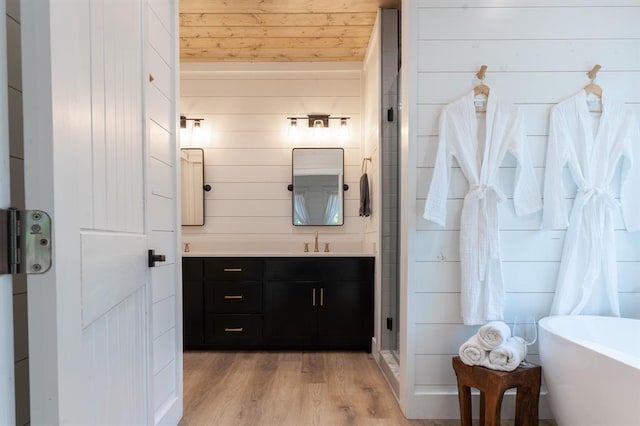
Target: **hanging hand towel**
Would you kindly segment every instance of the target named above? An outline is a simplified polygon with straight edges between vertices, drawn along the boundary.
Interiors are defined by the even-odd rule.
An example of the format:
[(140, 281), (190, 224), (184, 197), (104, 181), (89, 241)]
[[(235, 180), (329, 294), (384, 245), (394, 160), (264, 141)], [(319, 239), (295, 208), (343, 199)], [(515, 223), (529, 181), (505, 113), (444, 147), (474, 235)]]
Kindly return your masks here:
[(359, 216), (363, 216), (368, 217), (371, 213), (371, 203), (370, 198), (368, 177), (366, 173), (361, 176), (360, 183), (360, 201)]
[(479, 328), (478, 332), (479, 342), (484, 349), (488, 351), (495, 349), (504, 343), (512, 335), (509, 326), (505, 323), (501, 321), (492, 321)]
[(513, 371), (518, 367), (525, 358), (526, 354), (526, 345), (523, 339), (519, 337), (510, 337), (503, 345), (489, 352), (488, 359), (488, 365), (484, 365), (488, 368), (503, 371)]

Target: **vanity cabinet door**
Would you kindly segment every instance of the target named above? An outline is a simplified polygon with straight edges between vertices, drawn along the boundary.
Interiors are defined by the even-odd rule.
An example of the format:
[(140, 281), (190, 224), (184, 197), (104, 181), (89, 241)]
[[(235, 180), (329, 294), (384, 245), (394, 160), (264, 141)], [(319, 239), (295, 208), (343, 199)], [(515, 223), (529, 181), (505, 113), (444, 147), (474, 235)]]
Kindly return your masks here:
[(323, 347), (341, 349), (364, 349), (371, 350), (371, 340), (373, 336), (374, 276), (374, 257), (362, 257), (360, 258), (331, 258), (323, 259), (323, 287), (321, 293), (322, 299), (318, 314), (318, 341)]
[(266, 281), (264, 288), (265, 313), (264, 320), (264, 339), (267, 346), (282, 348), (297, 348), (315, 346), (317, 330), (317, 317), (316, 306), (319, 302), (319, 295), (316, 282), (310, 281)]
[(185, 349), (195, 349), (202, 348), (204, 344), (204, 300), (203, 277), (203, 260), (199, 258), (183, 258), (183, 345)]
[(370, 350), (371, 340), (373, 333), (373, 287), (370, 283), (359, 281), (332, 281), (323, 283), (320, 289), (320, 299), (318, 309), (318, 345), (328, 348), (353, 349), (361, 349), (366, 348)]
[(281, 259), (267, 259), (265, 263), (264, 306), (265, 344), (273, 348), (326, 349), (360, 349), (371, 350), (371, 339), (373, 335), (373, 258), (286, 258)]

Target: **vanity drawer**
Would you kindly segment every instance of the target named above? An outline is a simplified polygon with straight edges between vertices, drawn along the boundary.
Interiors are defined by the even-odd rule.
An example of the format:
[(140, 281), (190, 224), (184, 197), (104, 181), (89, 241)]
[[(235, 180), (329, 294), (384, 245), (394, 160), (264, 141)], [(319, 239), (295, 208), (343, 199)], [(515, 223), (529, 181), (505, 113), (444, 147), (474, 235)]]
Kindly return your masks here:
[(215, 314), (209, 313), (206, 317), (206, 343), (211, 346), (230, 348), (236, 348), (256, 346), (262, 344), (262, 315), (242, 314)]
[(209, 280), (224, 281), (262, 281), (262, 275), (263, 263), (261, 259), (243, 258), (210, 258), (205, 261), (204, 268), (205, 279)]
[(224, 282), (213, 285), (207, 285), (205, 292), (207, 311), (219, 313), (258, 313), (262, 311), (262, 283), (258, 282)]
[(322, 272), (324, 280), (335, 281), (366, 281), (373, 280), (374, 262), (374, 257), (355, 257), (353, 258), (331, 258), (323, 259), (323, 265)]
[(265, 261), (265, 281), (318, 281), (321, 276), (322, 266), (317, 259), (307, 258), (270, 258)]

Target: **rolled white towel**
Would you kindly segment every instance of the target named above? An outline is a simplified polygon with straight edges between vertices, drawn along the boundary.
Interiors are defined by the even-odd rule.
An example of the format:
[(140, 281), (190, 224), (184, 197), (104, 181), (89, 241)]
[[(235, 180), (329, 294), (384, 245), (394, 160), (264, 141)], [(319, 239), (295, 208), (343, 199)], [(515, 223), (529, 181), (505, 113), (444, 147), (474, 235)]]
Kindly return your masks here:
[(461, 359), (465, 364), (470, 366), (477, 365), (483, 365), (488, 363), (488, 352), (480, 345), (477, 334), (475, 334), (471, 337), (461, 345), (458, 352)]
[(519, 337), (510, 337), (503, 345), (489, 352), (488, 357), (488, 364), (483, 365), (488, 368), (496, 370), (507, 371), (514, 371), (526, 357), (527, 350), (525, 341)]
[(502, 345), (511, 335), (511, 331), (508, 325), (501, 321), (492, 321), (479, 328), (478, 332), (479, 342), (483, 349), (490, 351)]

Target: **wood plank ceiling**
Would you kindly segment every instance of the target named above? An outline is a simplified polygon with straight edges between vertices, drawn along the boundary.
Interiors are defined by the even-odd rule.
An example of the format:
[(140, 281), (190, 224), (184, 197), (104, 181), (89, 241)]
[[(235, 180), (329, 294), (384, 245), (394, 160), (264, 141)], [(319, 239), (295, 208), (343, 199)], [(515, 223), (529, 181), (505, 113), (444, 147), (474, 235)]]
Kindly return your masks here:
[(378, 8), (394, 8), (399, 6), (399, 0), (179, 0), (180, 20), (180, 61), (201, 62), (305, 62), (362, 61), (366, 50)]

